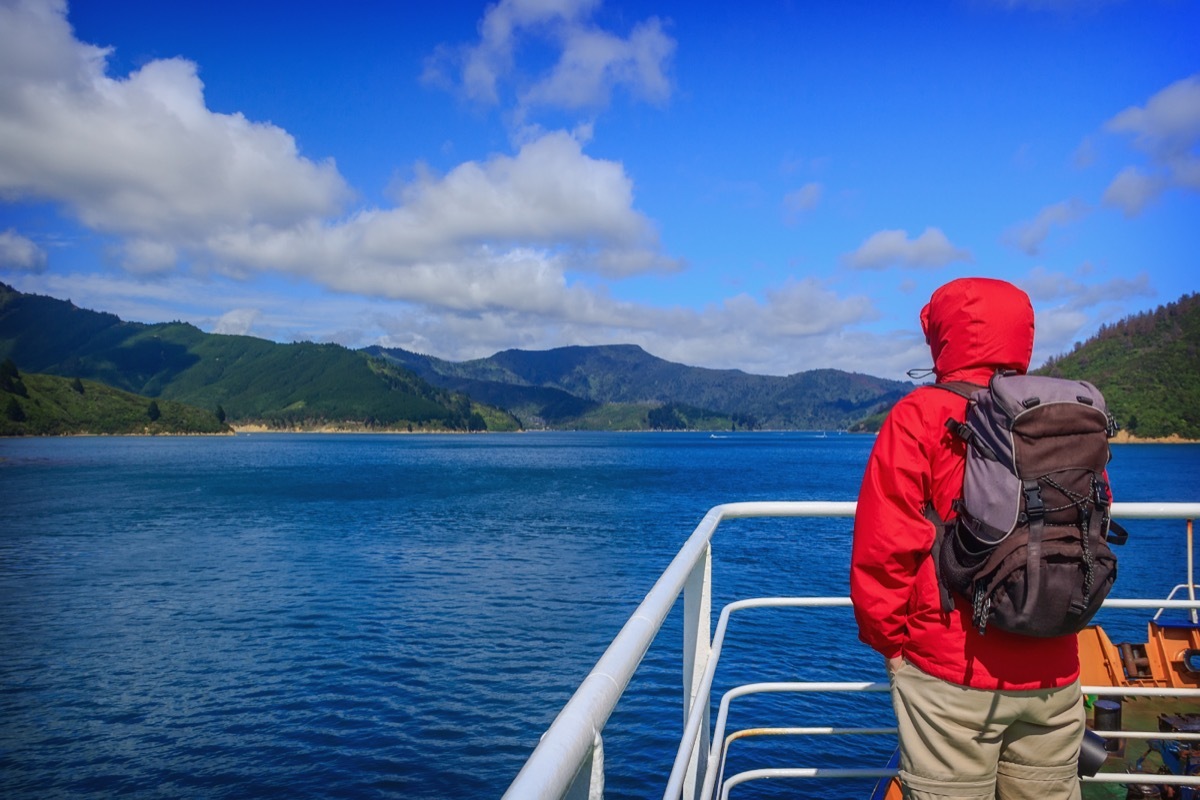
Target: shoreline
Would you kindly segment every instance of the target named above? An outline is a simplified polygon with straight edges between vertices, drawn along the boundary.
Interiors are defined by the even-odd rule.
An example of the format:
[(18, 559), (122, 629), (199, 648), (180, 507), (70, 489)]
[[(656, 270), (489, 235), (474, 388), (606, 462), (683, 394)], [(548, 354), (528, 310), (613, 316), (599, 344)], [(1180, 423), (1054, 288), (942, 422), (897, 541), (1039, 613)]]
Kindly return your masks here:
[(1165, 437), (1140, 437), (1121, 430), (1109, 441), (1113, 444), (1196, 444), (1200, 440), (1186, 439), (1175, 434)]
[(391, 429), (385, 428), (372, 429), (363, 427), (342, 427), (335, 425), (330, 425), (308, 428), (275, 428), (259, 424), (246, 424), (244, 425), (230, 425), (234, 434), (366, 434), (389, 435), (448, 434), (509, 433), (520, 433), (525, 431), (486, 431), (440, 430), (436, 429), (422, 430)]
[[(230, 425), (235, 434), (270, 434), (274, 433), (321, 434), (384, 434), (391, 435), (450, 434), (469, 434), (464, 431), (448, 431), (428, 430), (374, 429), (343, 427), (332, 425), (310, 428), (278, 429), (259, 424)], [(1139, 437), (1122, 430), (1109, 441), (1113, 444), (1199, 444), (1199, 439), (1186, 439), (1176, 434), (1165, 437)], [(598, 432), (629, 433), (662, 432), (695, 433), (729, 433), (723, 430), (659, 431), (629, 430), (596, 431)], [(471, 433), (495, 434), (536, 432), (543, 430), (550, 432), (559, 432), (554, 429), (525, 429), (512, 431), (477, 431)], [(782, 431), (738, 431), (738, 433), (769, 433)], [(817, 431), (794, 430), (784, 432), (805, 433), (816, 433)]]

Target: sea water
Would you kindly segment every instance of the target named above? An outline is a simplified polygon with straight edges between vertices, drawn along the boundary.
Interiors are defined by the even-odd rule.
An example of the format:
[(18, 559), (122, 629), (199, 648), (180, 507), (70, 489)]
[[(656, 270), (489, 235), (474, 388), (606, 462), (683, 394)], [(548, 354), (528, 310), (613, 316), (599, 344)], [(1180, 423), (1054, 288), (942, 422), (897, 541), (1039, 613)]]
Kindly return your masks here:
[[(501, 795), (553, 718), (710, 506), (748, 500), (853, 500), (873, 439), (864, 436), (791, 433), (667, 434), (529, 433), (479, 436), (261, 435), (203, 438), (73, 438), (0, 440), (0, 796), (7, 798), (487, 798)], [(714, 615), (728, 601), (752, 595), (846, 595), (850, 521), (790, 519), (729, 521), (714, 539)], [(808, 618), (790, 610), (760, 611), (740, 617), (723, 654), (717, 689), (749, 680), (880, 680), (881, 660), (859, 643), (848, 609), (830, 609)], [(660, 797), (682, 723), (681, 610), (678, 603), (605, 730), (608, 798)], [(1110, 471), (1119, 500), (1200, 500), (1200, 446), (1118, 445)], [(1116, 596), (1159, 596), (1184, 578), (1183, 523), (1131, 523)], [(886, 698), (771, 698), (740, 702), (732, 725), (890, 724)], [(753, 766), (878, 766), (891, 750), (890, 741), (749, 742), (737, 749), (738, 764)], [(774, 787), (738, 790), (746, 796), (849, 796), (846, 789), (774, 781)], [(1141, 641), (1142, 618), (1112, 618), (1117, 640)]]

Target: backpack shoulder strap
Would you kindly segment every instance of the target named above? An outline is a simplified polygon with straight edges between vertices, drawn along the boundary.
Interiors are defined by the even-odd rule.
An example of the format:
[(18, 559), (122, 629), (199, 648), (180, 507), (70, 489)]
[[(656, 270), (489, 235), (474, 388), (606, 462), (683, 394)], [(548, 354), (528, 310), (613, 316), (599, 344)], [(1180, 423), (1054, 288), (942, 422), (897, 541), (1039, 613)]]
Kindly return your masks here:
[[(980, 438), (977, 432), (966, 422), (948, 418), (945, 423), (946, 428), (955, 436), (965, 442), (968, 446), (972, 446), (985, 458), (992, 461), (999, 461), (995, 453)], [(932, 384), (929, 386), (951, 392), (970, 401), (974, 393), (988, 387), (973, 383), (962, 381), (949, 382)]]
[(946, 390), (965, 398), (970, 399), (973, 393), (987, 387), (982, 385), (964, 381), (953, 381), (951, 382), (928, 384), (930, 387)]

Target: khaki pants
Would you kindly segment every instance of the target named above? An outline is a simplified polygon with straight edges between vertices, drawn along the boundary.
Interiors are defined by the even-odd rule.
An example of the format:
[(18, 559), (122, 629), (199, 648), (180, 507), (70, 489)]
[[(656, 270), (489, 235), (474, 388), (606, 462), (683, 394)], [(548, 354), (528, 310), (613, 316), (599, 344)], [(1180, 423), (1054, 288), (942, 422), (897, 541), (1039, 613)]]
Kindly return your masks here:
[(1086, 717), (1078, 682), (1059, 689), (1031, 691), (981, 691), (941, 681), (904, 662), (890, 677), (893, 703), (898, 721), (901, 747), (901, 778), (905, 798), (912, 800), (939, 800), (951, 798), (1018, 800), (1080, 800), (1077, 766)]

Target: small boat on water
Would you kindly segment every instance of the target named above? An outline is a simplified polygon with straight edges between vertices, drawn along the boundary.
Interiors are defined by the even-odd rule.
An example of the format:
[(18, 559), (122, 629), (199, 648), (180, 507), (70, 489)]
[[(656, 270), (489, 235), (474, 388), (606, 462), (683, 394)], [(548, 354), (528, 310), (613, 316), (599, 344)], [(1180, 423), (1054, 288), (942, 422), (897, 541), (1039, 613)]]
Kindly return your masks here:
[[(820, 784), (797, 787), (797, 796), (846, 797), (855, 795), (826, 781), (876, 780), (875, 797), (899, 797), (894, 764), (857, 764), (847, 768), (820, 763), (744, 770), (726, 775), (729, 750), (754, 737), (896, 736), (893, 727), (756, 727), (727, 732), (730, 706), (741, 698), (764, 693), (887, 693), (887, 683), (874, 680), (805, 681), (752, 683), (730, 688), (721, 696), (715, 721), (711, 719), (712, 690), (723, 644), (734, 616), (758, 608), (825, 608), (851, 605), (848, 597), (747, 598), (723, 607), (714, 632), (712, 628), (712, 539), (723, 521), (753, 517), (853, 517), (853, 502), (755, 502), (720, 505), (709, 511), (558, 715), (503, 797), (508, 798), (602, 798), (605, 775), (604, 726), (679, 596), (683, 596), (684, 629), (682, 660), (684, 715), (674, 767), (663, 779), (663, 800), (727, 798), (736, 787), (753, 781), (784, 780)], [(1113, 518), (1186, 520), (1187, 582), (1172, 589), (1166, 598), (1108, 599), (1105, 608), (1142, 609), (1151, 614), (1146, 643), (1113, 643), (1099, 624), (1079, 633), (1084, 668), (1081, 680), (1092, 712), (1088, 723), (1098, 737), (1103, 763), (1096, 774), (1084, 777), (1084, 797), (1200, 799), (1200, 610), (1193, 570), (1192, 522), (1200, 513), (1200, 503), (1115, 503)]]

